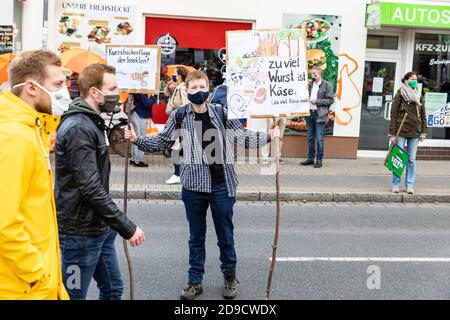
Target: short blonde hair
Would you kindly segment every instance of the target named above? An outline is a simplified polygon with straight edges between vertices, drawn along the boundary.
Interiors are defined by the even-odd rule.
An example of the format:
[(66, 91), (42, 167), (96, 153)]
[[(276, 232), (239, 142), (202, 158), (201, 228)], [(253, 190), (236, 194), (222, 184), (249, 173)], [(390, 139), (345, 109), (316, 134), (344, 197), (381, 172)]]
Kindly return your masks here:
[(185, 82), (186, 83), (186, 87), (189, 88), (189, 82), (193, 80), (199, 80), (203, 79), (205, 80), (207, 85), (209, 85), (209, 80), (207, 75), (202, 71), (193, 71), (187, 75)]

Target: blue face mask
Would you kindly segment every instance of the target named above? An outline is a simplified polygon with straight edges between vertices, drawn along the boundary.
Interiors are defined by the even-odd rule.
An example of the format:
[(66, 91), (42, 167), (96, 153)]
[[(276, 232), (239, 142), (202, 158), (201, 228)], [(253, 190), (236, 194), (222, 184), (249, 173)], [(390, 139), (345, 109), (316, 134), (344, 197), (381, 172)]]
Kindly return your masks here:
[(188, 98), (190, 102), (197, 105), (201, 105), (204, 103), (205, 103), (209, 96), (209, 92), (207, 91), (199, 91), (194, 94), (188, 93)]

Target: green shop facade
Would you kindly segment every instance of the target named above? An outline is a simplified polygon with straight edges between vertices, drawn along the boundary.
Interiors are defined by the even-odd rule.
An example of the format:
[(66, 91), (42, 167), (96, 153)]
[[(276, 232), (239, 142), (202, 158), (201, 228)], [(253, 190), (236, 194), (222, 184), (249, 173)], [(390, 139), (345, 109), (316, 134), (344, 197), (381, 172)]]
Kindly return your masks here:
[(390, 113), (393, 97), (399, 88), (404, 74), (412, 70), (418, 72), (420, 88), (425, 101), (429, 131), (428, 139), (419, 145), (419, 159), (430, 160), (450, 160), (450, 6), (448, 2), (422, 3), (417, 1), (413, 3), (379, 2), (368, 4), (366, 14), (366, 26), (368, 30), (362, 96), (361, 127), (358, 150), (358, 156), (373, 156), (385, 154), (388, 147), (387, 130), (390, 118)]

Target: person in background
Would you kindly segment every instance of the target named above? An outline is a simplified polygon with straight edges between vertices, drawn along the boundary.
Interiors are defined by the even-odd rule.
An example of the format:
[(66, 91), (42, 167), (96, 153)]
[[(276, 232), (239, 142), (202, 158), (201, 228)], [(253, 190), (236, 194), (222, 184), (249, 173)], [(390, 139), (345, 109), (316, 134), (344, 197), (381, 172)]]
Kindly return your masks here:
[[(276, 116), (275, 121), (279, 127), (280, 131), (279, 147), (277, 153), (278, 151), (279, 162), (280, 164), (284, 164), (284, 160), (281, 158), (281, 154), (285, 129), (286, 129), (287, 119), (286, 117), (277, 117)], [(270, 162), (269, 158), (271, 149), (271, 144), (268, 144), (262, 148), (261, 149), (262, 159), (262, 163), (265, 164), (269, 164)], [(271, 127), (273, 123), (273, 119), (267, 119), (267, 130)]]
[[(406, 191), (409, 194), (414, 194), (414, 185), (416, 177), (416, 157), (419, 141), (424, 141), (427, 136), (427, 126), (426, 111), (421, 93), (418, 89), (417, 73), (413, 72), (409, 72), (403, 77), (401, 87), (395, 96), (392, 104), (390, 125), (389, 128), (389, 136), (391, 144), (396, 145), (405, 150), (409, 153), (410, 157), (406, 167), (406, 177), (405, 181)], [(400, 193), (400, 185), (401, 179), (394, 174), (392, 176), (392, 193)], [(395, 136), (406, 113), (408, 115), (397, 139)]]
[[(315, 168), (320, 168), (323, 166), (324, 144), (324, 130), (326, 122), (328, 118), (330, 106), (334, 103), (333, 87), (331, 83), (322, 79), (322, 69), (319, 67), (312, 67), (312, 75), (313, 81), (309, 84), (310, 102), (310, 116), (306, 117), (308, 137), (308, 159), (300, 164), (303, 165), (314, 165)], [(316, 150), (316, 142), (317, 144), (317, 153)], [(316, 163), (314, 161), (316, 157)]]
[[(147, 128), (149, 124), (149, 120), (152, 116), (152, 108), (156, 101), (156, 96), (149, 96), (145, 94), (132, 94), (132, 96), (134, 107), (130, 113), (129, 118), (131, 123), (136, 130), (140, 136), (145, 136)], [(139, 167), (149, 167), (144, 161), (144, 152), (140, 151), (135, 145), (132, 149), (132, 154), (130, 164)]]
[[(170, 115), (171, 113), (175, 111), (179, 108), (189, 103), (185, 81), (188, 74), (188, 70), (182, 66), (178, 66), (175, 70), (175, 72), (173, 76), (173, 80), (177, 85), (173, 93), (168, 102), (166, 110), (166, 114)], [(179, 160), (172, 157), (172, 162), (174, 166), (174, 172), (172, 176), (165, 183), (171, 185), (174, 184), (181, 184), (180, 175), (180, 167)], [(173, 151), (178, 151), (180, 158), (182, 155), (182, 147), (181, 143), (178, 139), (173, 147)], [(172, 151), (172, 155), (175, 153)]]
[(57, 300), (69, 299), (62, 278), (58, 230), (53, 191), (51, 166), (49, 156), (49, 147), (50, 143), (48, 133), (56, 129), (57, 123), (54, 119), (59, 117), (69, 106), (70, 100), (60, 58), (54, 53), (44, 49), (24, 52), (13, 60), (9, 67), (9, 80), (12, 90), (5, 89), (0, 94), (0, 248), (0, 300), (8, 299), (17, 300), (42, 300), (46, 299)]
[(78, 84), (79, 73), (73, 72), (69, 77), (69, 89), (70, 97), (73, 101), (76, 97), (77, 99), (80, 95)]

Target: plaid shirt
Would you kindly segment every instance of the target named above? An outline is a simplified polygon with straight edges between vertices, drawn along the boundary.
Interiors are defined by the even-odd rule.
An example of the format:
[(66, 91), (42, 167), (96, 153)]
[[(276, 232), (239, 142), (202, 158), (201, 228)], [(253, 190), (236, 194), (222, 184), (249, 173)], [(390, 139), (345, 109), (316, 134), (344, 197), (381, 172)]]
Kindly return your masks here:
[[(193, 107), (189, 104), (186, 110), (186, 114), (181, 124), (181, 130), (176, 130), (176, 123), (175, 116), (176, 112), (172, 112), (163, 131), (154, 138), (138, 137), (135, 144), (141, 150), (149, 153), (170, 149), (179, 135), (182, 137), (183, 151), (183, 156), (180, 169), (180, 177), (183, 187), (188, 190), (206, 193), (211, 193), (212, 186), (210, 169), (208, 164), (208, 160), (201, 144), (197, 136), (195, 120), (195, 113)], [(268, 134), (263, 132), (254, 132), (243, 127), (239, 120), (227, 119), (227, 110), (223, 109), (226, 121), (226, 126), (225, 126), (213, 107), (208, 104), (208, 112), (213, 126), (218, 129), (218, 139), (223, 150), (223, 163), (225, 183), (230, 197), (235, 197), (238, 183), (238, 179), (234, 169), (234, 144), (237, 144), (248, 149), (256, 149), (265, 145), (270, 142), (270, 138)]]

